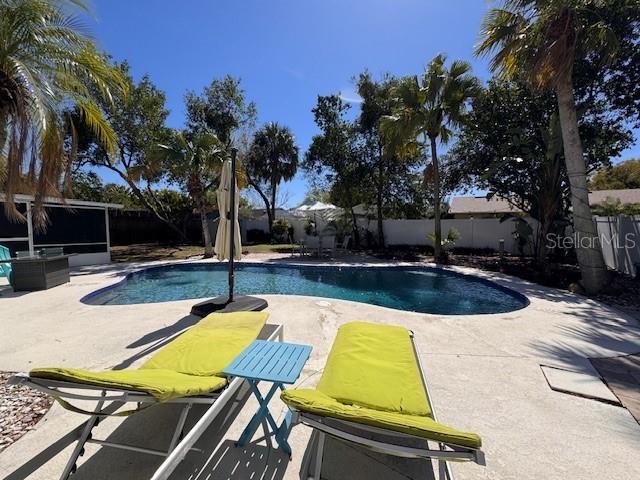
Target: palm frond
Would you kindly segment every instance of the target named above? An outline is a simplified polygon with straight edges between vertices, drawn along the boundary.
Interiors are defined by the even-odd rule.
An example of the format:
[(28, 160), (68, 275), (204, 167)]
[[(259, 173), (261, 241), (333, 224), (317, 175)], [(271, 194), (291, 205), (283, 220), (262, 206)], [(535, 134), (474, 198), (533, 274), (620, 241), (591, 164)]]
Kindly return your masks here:
[[(0, 2), (0, 87), (9, 86), (0, 93), (0, 108), (7, 133), (7, 140), (0, 148), (0, 161), (6, 165), (6, 174), (2, 185), (8, 197), (7, 207), (11, 210), (13, 193), (34, 192), (39, 201), (47, 195), (59, 195), (59, 184), (63, 158), (73, 158), (73, 152), (64, 153), (64, 125), (68, 125), (64, 117), (64, 111), (74, 107), (81, 113), (80, 117), (89, 127), (108, 151), (113, 152), (116, 144), (115, 134), (98, 106), (98, 100), (111, 100), (114, 91), (126, 93), (126, 83), (121, 73), (110, 66), (105, 55), (99, 53), (77, 13), (91, 12), (84, 0), (18, 0)], [(36, 220), (39, 229), (47, 225), (44, 211), (39, 210)], [(23, 164), (28, 161), (28, 174), (23, 173)]]
[(118, 141), (117, 135), (99, 107), (96, 103), (88, 99), (78, 99), (75, 104), (82, 119), (90, 129), (107, 152), (111, 154), (116, 152)]

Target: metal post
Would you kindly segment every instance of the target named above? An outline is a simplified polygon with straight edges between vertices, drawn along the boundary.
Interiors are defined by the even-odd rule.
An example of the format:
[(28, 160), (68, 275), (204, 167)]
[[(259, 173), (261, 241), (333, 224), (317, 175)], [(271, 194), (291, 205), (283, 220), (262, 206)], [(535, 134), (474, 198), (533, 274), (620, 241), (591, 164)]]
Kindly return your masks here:
[(106, 237), (107, 249), (107, 253), (109, 260), (109, 262), (111, 262), (110, 249), (110, 230), (109, 213), (109, 209), (105, 207), (105, 219)]
[(34, 243), (33, 220), (31, 208), (31, 202), (27, 200), (26, 205), (27, 224), (28, 236), (28, 247), (30, 257), (35, 255)]
[(229, 215), (231, 232), (229, 236), (230, 240), (230, 246), (229, 271), (228, 278), (229, 288), (228, 303), (233, 302), (234, 282), (234, 261), (235, 219), (236, 214), (235, 209), (236, 181), (236, 161), (237, 149), (233, 148), (231, 150), (231, 168), (230, 211)]

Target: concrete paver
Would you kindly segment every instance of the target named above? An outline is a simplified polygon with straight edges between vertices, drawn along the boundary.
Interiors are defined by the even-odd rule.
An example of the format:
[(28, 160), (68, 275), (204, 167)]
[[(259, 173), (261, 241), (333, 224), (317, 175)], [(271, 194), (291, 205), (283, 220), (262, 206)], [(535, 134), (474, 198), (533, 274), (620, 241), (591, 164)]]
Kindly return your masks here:
[(618, 399), (601, 380), (599, 376), (576, 372), (564, 369), (553, 367), (543, 366), (541, 368), (551, 388), (557, 391), (576, 395), (616, 404), (620, 403)]

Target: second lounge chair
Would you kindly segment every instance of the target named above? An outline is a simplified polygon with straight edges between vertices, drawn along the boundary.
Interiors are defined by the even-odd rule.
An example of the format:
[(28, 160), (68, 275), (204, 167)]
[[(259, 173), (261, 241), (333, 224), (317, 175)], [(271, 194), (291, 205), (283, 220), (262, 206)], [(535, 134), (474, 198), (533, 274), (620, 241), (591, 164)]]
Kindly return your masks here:
[[(480, 436), (438, 423), (420, 360), (413, 341), (413, 333), (402, 327), (358, 322), (353, 322), (340, 327), (321, 378), (316, 389), (286, 389), (280, 396), (292, 411), (292, 424), (300, 423), (313, 428), (312, 443), (315, 447), (315, 463), (309, 478), (320, 479), (324, 444), (326, 435), (383, 453), (402, 457), (432, 459), (438, 460), (440, 480), (452, 480), (453, 476), (447, 461), (471, 461), (484, 465)], [(302, 472), (304, 477), (310, 471), (313, 449), (309, 447), (303, 460)], [(407, 441), (424, 445), (423, 447), (407, 446)], [(430, 448), (429, 441), (438, 444), (437, 448)], [(383, 435), (385, 440), (376, 440), (376, 434)]]

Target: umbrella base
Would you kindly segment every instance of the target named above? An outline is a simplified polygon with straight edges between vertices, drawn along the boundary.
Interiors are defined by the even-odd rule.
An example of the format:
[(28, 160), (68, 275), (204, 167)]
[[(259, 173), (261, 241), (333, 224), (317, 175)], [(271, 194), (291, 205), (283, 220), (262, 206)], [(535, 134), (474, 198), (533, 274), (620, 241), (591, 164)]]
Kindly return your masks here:
[(191, 314), (196, 316), (203, 317), (211, 313), (227, 313), (245, 311), (261, 311), (267, 308), (268, 304), (266, 300), (260, 298), (249, 296), (234, 296), (230, 303), (227, 296), (220, 296), (194, 305), (191, 309)]

